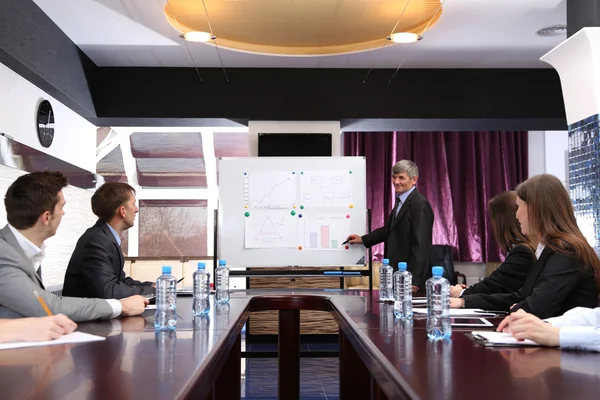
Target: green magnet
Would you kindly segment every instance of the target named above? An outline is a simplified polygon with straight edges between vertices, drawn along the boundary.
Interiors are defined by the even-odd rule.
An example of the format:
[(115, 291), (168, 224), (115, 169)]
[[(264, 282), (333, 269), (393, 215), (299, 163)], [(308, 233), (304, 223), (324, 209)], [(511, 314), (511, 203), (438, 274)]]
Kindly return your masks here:
[(251, 216), (250, 215), (250, 213), (249, 212), (245, 212), (244, 216), (245, 215), (247, 217)]
[(300, 209), (304, 209), (304, 206), (302, 205), (301, 204)]
[(294, 210), (292, 210), (291, 213), (292, 216), (295, 216), (296, 215), (296, 211)]

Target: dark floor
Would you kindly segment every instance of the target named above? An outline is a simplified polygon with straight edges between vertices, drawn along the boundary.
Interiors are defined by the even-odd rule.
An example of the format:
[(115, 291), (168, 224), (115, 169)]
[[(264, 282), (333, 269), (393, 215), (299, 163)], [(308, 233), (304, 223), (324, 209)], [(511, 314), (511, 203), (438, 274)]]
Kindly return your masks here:
[[(300, 388), (301, 400), (323, 399), (330, 400), (337, 400), (339, 396), (339, 384), (338, 365), (339, 359), (335, 357), (319, 358), (307, 358), (303, 357), (300, 361)], [(278, 384), (278, 363), (277, 358), (248, 358), (242, 360), (242, 398), (249, 400), (277, 400)], [(337, 344), (321, 343), (302, 343), (300, 351), (326, 351), (337, 350)], [(249, 344), (245, 346), (247, 352), (258, 351), (276, 351), (277, 344)]]

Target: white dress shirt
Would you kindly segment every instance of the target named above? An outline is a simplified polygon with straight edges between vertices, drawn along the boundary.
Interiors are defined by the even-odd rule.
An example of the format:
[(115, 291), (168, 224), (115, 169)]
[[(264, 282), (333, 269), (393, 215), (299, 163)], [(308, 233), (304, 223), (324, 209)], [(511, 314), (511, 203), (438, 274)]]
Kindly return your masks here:
[(540, 259), (539, 258), (545, 247), (545, 245), (540, 242), (537, 247), (536, 251), (535, 252), (536, 259)]
[(571, 348), (600, 351), (600, 307), (596, 308), (590, 308), (578, 307), (568, 311), (560, 317), (549, 318), (544, 320), (554, 326), (560, 328), (559, 335), (560, 346), (564, 348)]
[[(7, 225), (15, 237), (18, 243), (24, 252), (25, 256), (31, 261), (35, 271), (38, 271), (45, 255), (44, 251), (46, 246), (43, 242), (41, 248), (37, 246), (28, 239), (15, 228), (9, 224)], [(122, 306), (119, 300), (113, 299), (106, 299), (113, 310), (112, 318), (118, 317), (122, 311)]]

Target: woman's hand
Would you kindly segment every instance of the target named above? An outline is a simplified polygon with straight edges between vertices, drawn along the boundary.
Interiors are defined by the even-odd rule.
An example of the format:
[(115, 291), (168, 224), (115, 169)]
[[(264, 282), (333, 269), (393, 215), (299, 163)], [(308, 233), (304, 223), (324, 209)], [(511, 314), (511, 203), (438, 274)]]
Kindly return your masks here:
[(545, 346), (560, 346), (560, 341), (559, 328), (541, 320), (535, 316), (522, 310), (519, 310), (506, 317), (498, 327), (497, 331), (508, 332), (516, 339), (520, 341), (528, 339)]

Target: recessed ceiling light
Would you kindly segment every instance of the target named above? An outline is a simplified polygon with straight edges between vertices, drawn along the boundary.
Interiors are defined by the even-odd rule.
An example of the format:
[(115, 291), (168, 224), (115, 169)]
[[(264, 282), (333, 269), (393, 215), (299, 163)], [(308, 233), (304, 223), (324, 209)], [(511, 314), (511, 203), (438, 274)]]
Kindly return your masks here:
[(205, 42), (216, 39), (216, 36), (212, 35), (211, 33), (198, 31), (194, 31), (190, 32), (186, 32), (179, 36), (187, 41), (198, 42)]
[(391, 35), (386, 38), (388, 40), (397, 43), (412, 43), (418, 41), (422, 39), (422, 36), (419, 35), (415, 33), (407, 32), (399, 32)]
[(549, 36), (558, 36), (563, 35), (567, 33), (567, 27), (564, 25), (552, 25), (554, 26), (550, 26), (539, 29), (536, 33), (537, 34), (535, 35), (548, 37)]

